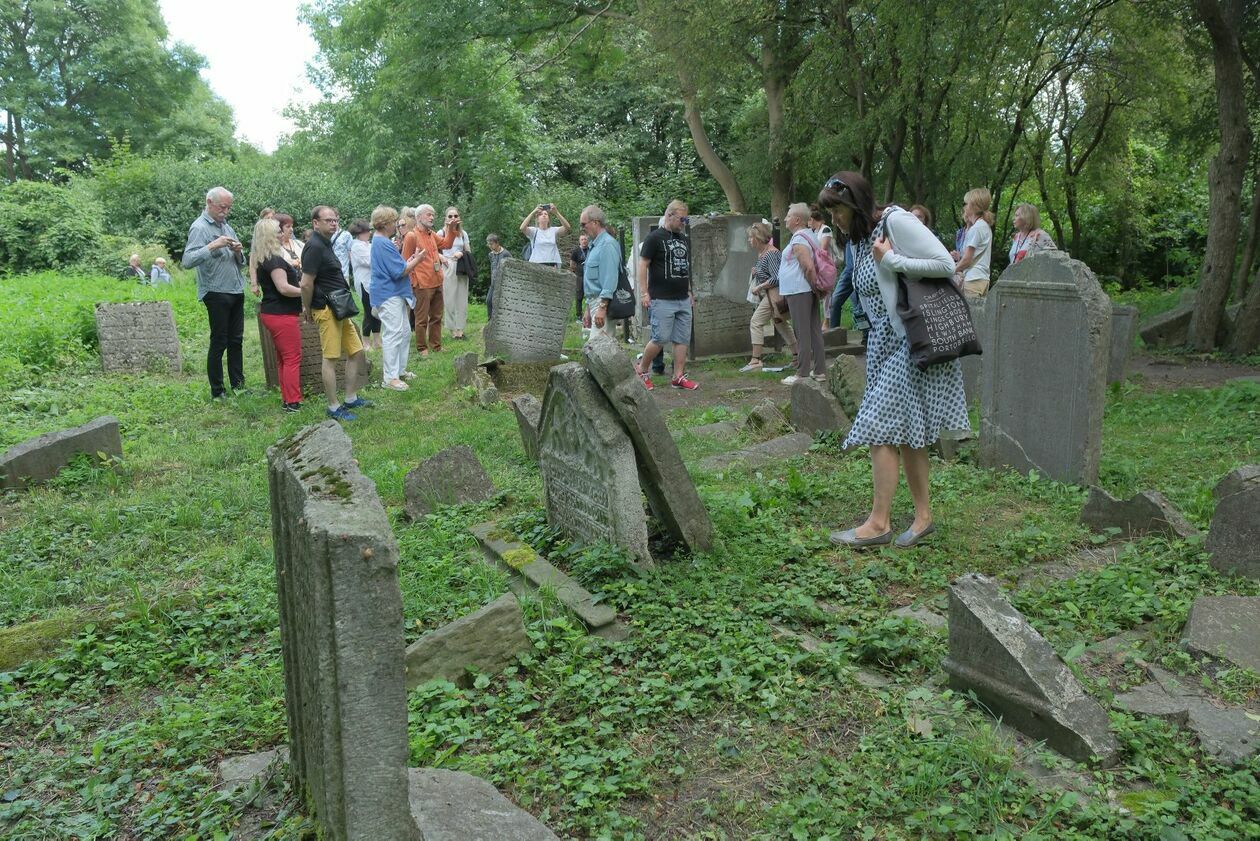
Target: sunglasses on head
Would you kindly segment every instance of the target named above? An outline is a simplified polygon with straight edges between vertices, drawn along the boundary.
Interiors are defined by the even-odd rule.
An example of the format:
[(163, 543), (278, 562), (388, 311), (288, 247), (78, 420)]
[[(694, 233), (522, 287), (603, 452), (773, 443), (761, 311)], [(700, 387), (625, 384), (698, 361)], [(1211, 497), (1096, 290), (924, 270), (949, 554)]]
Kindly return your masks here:
[(838, 193), (847, 189), (852, 193), (852, 189), (841, 179), (837, 177), (833, 177), (824, 184), (824, 189), (831, 190)]

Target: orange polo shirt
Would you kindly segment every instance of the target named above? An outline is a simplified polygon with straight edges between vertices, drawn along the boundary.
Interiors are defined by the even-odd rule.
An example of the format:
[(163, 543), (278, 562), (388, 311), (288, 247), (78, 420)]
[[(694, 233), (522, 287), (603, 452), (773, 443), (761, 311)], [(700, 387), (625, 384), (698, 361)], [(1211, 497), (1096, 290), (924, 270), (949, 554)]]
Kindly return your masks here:
[(417, 250), (424, 249), (427, 255), (411, 270), (410, 279), (413, 289), (428, 289), (440, 287), (443, 282), (443, 275), (438, 259), (441, 249), (449, 248), (457, 236), (452, 232), (425, 231), (418, 226), (404, 236), (402, 248), (403, 260), (408, 260)]

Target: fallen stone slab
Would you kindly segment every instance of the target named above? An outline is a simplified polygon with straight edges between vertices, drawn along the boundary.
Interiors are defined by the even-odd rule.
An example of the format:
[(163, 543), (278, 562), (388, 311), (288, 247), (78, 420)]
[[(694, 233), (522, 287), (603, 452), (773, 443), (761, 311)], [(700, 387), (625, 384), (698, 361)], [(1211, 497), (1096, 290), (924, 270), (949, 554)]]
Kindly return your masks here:
[(753, 468), (781, 462), (789, 458), (807, 453), (813, 444), (813, 436), (803, 432), (795, 432), (735, 452), (718, 454), (706, 458), (699, 462), (698, 467), (701, 471), (714, 472), (738, 465), (748, 468)]
[(1135, 715), (1159, 718), (1168, 721), (1176, 726), (1183, 726), (1187, 723), (1189, 715), (1189, 704), (1186, 699), (1171, 696), (1155, 683), (1145, 683), (1130, 691), (1116, 696), (1114, 702), (1117, 707)]
[(1260, 580), (1260, 466), (1250, 465), (1231, 472), (1217, 486), (1214, 495), (1218, 501), (1211, 522), (1205, 546), (1211, 555), (1210, 562), (1213, 567), (1224, 574)]
[(780, 435), (790, 429), (787, 419), (777, 405), (771, 399), (765, 399), (751, 409), (745, 422), (745, 427), (750, 430), (761, 435)]
[(1141, 654), (1152, 634), (1152, 628), (1149, 622), (1102, 640), (1088, 647), (1082, 657), (1096, 661), (1108, 658), (1122, 662), (1127, 659), (1135, 659)]
[(1204, 752), (1225, 766), (1237, 766), (1249, 761), (1260, 749), (1260, 724), (1241, 708), (1219, 708), (1207, 703), (1201, 703), (1189, 707), (1188, 726), (1196, 735)]
[(948, 626), (946, 618), (935, 612), (925, 608), (918, 608), (908, 605), (891, 611), (891, 616), (907, 619), (916, 622), (933, 631), (947, 630)]
[(866, 688), (877, 689), (884, 688), (892, 685), (892, 681), (888, 678), (874, 671), (864, 668), (859, 668), (854, 674), (855, 681)]
[(1054, 650), (1000, 592), (994, 580), (978, 574), (966, 574), (950, 585), (949, 654), (943, 664), (952, 689), (973, 693), (982, 705), (1009, 725), (1034, 738), (1045, 740), (1048, 746), (1073, 759), (1106, 767), (1116, 762), (1119, 745), (1109, 731), (1106, 711), (1087, 693)]
[(229, 794), (243, 789), (249, 791), (260, 787), (271, 777), (278, 773), (288, 764), (289, 750), (286, 744), (275, 748), (246, 755), (225, 758), (219, 762), (218, 769), (222, 790)]
[(865, 359), (853, 356), (843, 355), (836, 358), (829, 366), (827, 372), (829, 389), (839, 402), (842, 409), (849, 418), (856, 417), (862, 401), (866, 385)]
[(1126, 500), (1119, 500), (1100, 487), (1091, 485), (1087, 499), (1080, 516), (1080, 522), (1093, 531), (1101, 533), (1113, 528), (1119, 529), (1125, 539), (1150, 534), (1163, 534), (1184, 539), (1199, 536), (1200, 532), (1167, 499), (1162, 493), (1152, 490), (1143, 491)]
[(467, 773), (445, 769), (425, 768), (408, 770), (409, 795), (412, 820), (425, 841), (558, 841), (558, 837), (534, 817), (514, 804), (487, 781)]
[(1184, 632), (1183, 643), (1193, 655), (1215, 659), (1260, 673), (1260, 597), (1226, 596), (1204, 596), (1194, 600)]
[(442, 450), (407, 473), (404, 482), (405, 505), (404, 514), (411, 521), (419, 520), (440, 506), (456, 505), (493, 499), (497, 492), (485, 470), (470, 447), (464, 444)]
[(740, 433), (740, 427), (730, 421), (721, 421), (689, 428), (686, 432), (691, 435), (698, 437), (726, 441), (736, 438)]
[(841, 434), (846, 434), (851, 426), (851, 422), (838, 401), (824, 384), (809, 377), (797, 381), (791, 388), (791, 422), (796, 430), (813, 434), (820, 431), (836, 431)]
[(770, 626), (776, 635), (793, 641), (803, 653), (817, 653), (823, 650), (826, 644), (822, 640), (807, 632), (793, 630), (781, 625), (770, 623)]
[(1189, 326), (1194, 310), (1193, 301), (1189, 303), (1181, 303), (1169, 311), (1153, 316), (1139, 326), (1138, 332), (1144, 343), (1150, 348), (1186, 345)]
[(499, 390), (483, 367), (477, 367), (474, 372), (472, 384), (475, 390), (474, 401), (480, 408), (490, 408), (499, 401)]
[(525, 454), (531, 460), (536, 462), (538, 458), (538, 440), (542, 406), (541, 402), (531, 394), (526, 393), (514, 398), (511, 402), (517, 421)]
[(478, 366), (478, 354), (474, 352), (466, 352), (456, 356), (453, 361), (453, 366), (455, 381), (458, 386), (473, 386), (475, 373)]
[(407, 647), (405, 655), (407, 689), (412, 689), (427, 682), (440, 679), (467, 685), (470, 671), (485, 674), (496, 674), (512, 663), (520, 652), (528, 649), (531, 644), (524, 625), (523, 615), (517, 598), (509, 593), (475, 611), (426, 634)]
[(44, 434), (10, 447), (0, 458), (0, 475), (5, 489), (24, 489), (34, 484), (45, 482), (55, 477), (80, 453), (118, 459), (122, 457), (122, 445), (117, 417), (102, 416), (80, 426)]
[(472, 526), (470, 530), (480, 545), (487, 562), (511, 575), (510, 587), (519, 594), (531, 593), (544, 588), (551, 590), (559, 601), (579, 618), (595, 636), (611, 640), (625, 639), (629, 634), (629, 628), (617, 621), (617, 613), (609, 606), (597, 603), (594, 597), (578, 583), (537, 554), (531, 547), (517, 540), (515, 536), (499, 527), (497, 523), (489, 522)]

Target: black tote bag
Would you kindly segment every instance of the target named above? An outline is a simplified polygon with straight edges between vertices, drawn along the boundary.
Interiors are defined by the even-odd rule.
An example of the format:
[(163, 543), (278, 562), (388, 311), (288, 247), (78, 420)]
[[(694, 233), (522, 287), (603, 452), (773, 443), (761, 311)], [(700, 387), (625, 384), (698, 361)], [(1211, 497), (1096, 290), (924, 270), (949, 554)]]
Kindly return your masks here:
[(910, 346), (910, 360), (921, 370), (968, 355), (980, 355), (982, 351), (971, 317), (970, 309), (961, 292), (947, 279), (907, 277), (904, 273), (898, 273), (898, 291), (897, 314), (901, 318)]

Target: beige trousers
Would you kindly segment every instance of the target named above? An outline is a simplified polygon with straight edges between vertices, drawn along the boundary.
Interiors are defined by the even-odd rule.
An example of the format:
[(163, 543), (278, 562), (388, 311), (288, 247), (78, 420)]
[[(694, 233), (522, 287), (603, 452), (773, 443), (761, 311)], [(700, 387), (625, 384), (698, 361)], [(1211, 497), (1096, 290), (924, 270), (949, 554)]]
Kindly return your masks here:
[(451, 261), (449, 265), (445, 267), (443, 275), (443, 291), (445, 311), (445, 324), (450, 331), (458, 333), (464, 333), (467, 320), (469, 289), (467, 276), (457, 275), (455, 262)]
[(760, 346), (765, 344), (766, 339), (771, 338), (777, 328), (790, 348), (796, 345), (796, 339), (793, 329), (789, 321), (785, 318), (775, 321), (775, 311), (769, 295), (764, 295), (758, 304), (750, 321), (750, 337), (752, 346)]

